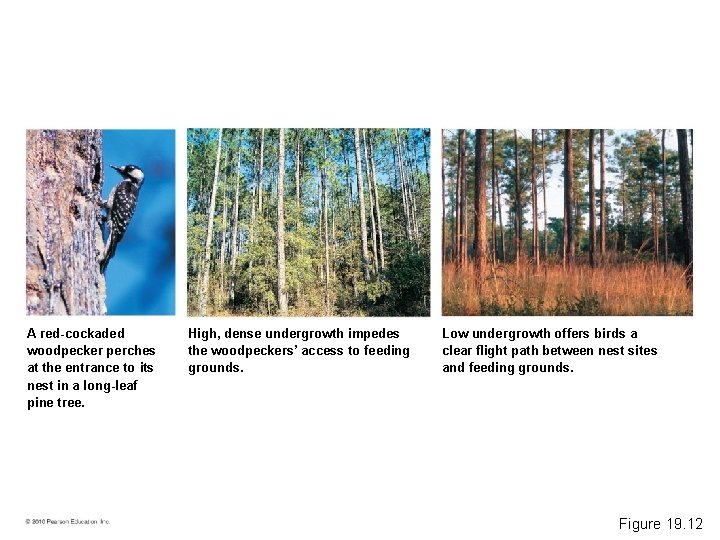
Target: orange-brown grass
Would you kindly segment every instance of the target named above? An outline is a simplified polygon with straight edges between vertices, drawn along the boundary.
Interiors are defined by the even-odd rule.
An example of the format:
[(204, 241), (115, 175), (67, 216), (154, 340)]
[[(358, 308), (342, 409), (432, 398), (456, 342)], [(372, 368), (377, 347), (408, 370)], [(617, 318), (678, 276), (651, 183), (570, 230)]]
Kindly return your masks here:
[(594, 269), (587, 265), (578, 264), (573, 270), (564, 271), (562, 265), (554, 264), (543, 265), (537, 270), (529, 263), (523, 263), (518, 271), (513, 263), (491, 266), (481, 277), (472, 263), (461, 267), (447, 262), (443, 268), (443, 295), (442, 302), (444, 315), (691, 315), (693, 307), (692, 289), (687, 288), (683, 266), (671, 264), (666, 271), (664, 266), (638, 261), (633, 263), (619, 264), (607, 263)]

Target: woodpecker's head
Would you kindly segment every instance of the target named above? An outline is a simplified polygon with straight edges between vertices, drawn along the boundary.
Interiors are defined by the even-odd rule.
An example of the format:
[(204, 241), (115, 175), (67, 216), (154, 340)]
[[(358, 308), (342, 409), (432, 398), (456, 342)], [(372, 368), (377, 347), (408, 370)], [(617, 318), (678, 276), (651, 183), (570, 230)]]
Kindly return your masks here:
[(142, 184), (144, 180), (144, 175), (143, 171), (139, 167), (135, 165), (131, 164), (119, 167), (112, 165), (110, 166), (120, 173), (123, 177), (125, 179), (129, 180), (139, 188)]

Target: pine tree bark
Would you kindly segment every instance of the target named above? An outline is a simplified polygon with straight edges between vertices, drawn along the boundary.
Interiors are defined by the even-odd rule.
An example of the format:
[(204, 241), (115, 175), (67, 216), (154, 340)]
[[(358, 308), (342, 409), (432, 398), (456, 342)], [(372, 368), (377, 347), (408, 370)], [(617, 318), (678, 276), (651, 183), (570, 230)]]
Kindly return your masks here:
[(499, 186), (499, 182), (495, 160), (494, 145), (493, 143), (493, 181), (495, 185), (495, 190), (497, 198), (497, 203), (498, 219), (500, 243), (499, 248), (500, 248), (499, 255), (500, 260), (504, 262), (506, 257), (505, 237), (502, 216), (502, 211), (501, 196)]
[(238, 145), (238, 159), (236, 175), (235, 189), (233, 211), (233, 224), (232, 239), (231, 262), (231, 274), (235, 272), (236, 265), (239, 246), (238, 245), (238, 231), (239, 209), (239, 193), (242, 150), (242, 130), (240, 130)]
[(533, 259), (535, 267), (538, 268), (540, 263), (539, 248), (538, 214), (538, 197), (536, 171), (535, 151), (536, 145), (536, 129), (532, 129), (531, 144), (531, 178), (533, 227)]
[(285, 244), (284, 196), (285, 143), (285, 129), (280, 128), (279, 133), (278, 168), (277, 191), (277, 268), (278, 272), (277, 285), (277, 293), (279, 313), (282, 316), (286, 316), (288, 312), (288, 295), (286, 287)]
[(457, 264), (464, 264), (466, 252), (465, 235), (466, 228), (465, 221), (465, 202), (466, 195), (465, 191), (466, 183), (466, 178), (464, 169), (465, 161), (465, 130), (461, 128), (458, 132), (458, 167), (456, 213), (456, 221), (458, 221), (456, 234), (457, 238)]
[(365, 171), (365, 177), (367, 182), (370, 210), (371, 233), (372, 247), (372, 257), (373, 273), (377, 275), (379, 268), (379, 257), (377, 239), (377, 232), (375, 208), (374, 193), (372, 185), (371, 173), (368, 156), (368, 146), (366, 134), (367, 129), (362, 129), (362, 142)]
[(491, 171), (491, 228), (492, 240), (491, 242), (492, 258), (493, 265), (497, 258), (497, 245), (496, 236), (497, 232), (496, 223), (496, 198), (495, 175), (495, 130), (491, 129), (491, 136), (492, 151), (491, 160), (492, 164)]
[(515, 167), (515, 227), (516, 263), (516, 269), (520, 269), (520, 264), (522, 244), (522, 211), (521, 198), (520, 175), (520, 170), (518, 150), (518, 138), (517, 129), (514, 129), (514, 139), (515, 143), (514, 147)]
[(103, 249), (101, 229), (98, 225), (98, 203), (102, 188), (102, 132), (98, 130), (27, 130), (26, 138), (26, 315), (105, 315), (105, 281), (99, 270), (98, 257)]
[(693, 221), (692, 210), (693, 206), (690, 162), (688, 154), (687, 135), (687, 130), (683, 129), (677, 129), (678, 145), (678, 151), (680, 175), (681, 204), (683, 224), (683, 241), (685, 264), (687, 268), (687, 281), (688, 285), (692, 285), (693, 275)]
[(228, 195), (227, 174), (228, 170), (229, 148), (225, 155), (225, 159), (223, 169), (224, 184), (223, 187), (223, 212), (221, 236), (220, 261), (220, 284), (219, 293), (215, 297), (216, 304), (224, 299), (225, 291), (225, 271), (227, 240), (227, 234), (228, 222), (227, 218), (228, 210), (227, 205)]
[(475, 249), (476, 265), (480, 276), (483, 275), (486, 260), (487, 230), (486, 218), (487, 208), (486, 193), (487, 129), (477, 129), (476, 134), (475, 161), (475, 213), (476, 217), (475, 224)]
[(572, 268), (574, 265), (574, 234), (572, 194), (573, 182), (573, 147), (572, 143), (573, 133), (573, 129), (566, 129), (564, 132), (564, 230), (563, 253), (563, 264), (564, 268)]
[(548, 240), (547, 207), (547, 198), (546, 175), (545, 150), (544, 140), (544, 129), (541, 129), (541, 158), (543, 199), (543, 217), (544, 221), (543, 242), (543, 257), (546, 262), (548, 258)]
[(441, 130), (441, 170), (442, 192), (442, 219), (443, 217), (442, 226), (442, 256), (441, 260), (444, 265), (446, 259), (446, 231), (447, 227), (446, 220), (446, 190), (445, 167), (445, 158), (444, 153), (445, 145), (444, 130)]
[(601, 128), (600, 133), (600, 229), (599, 242), (601, 259), (604, 259), (606, 251), (606, 233), (607, 229), (606, 204), (606, 188), (605, 165), (605, 130)]
[(325, 167), (327, 158), (325, 133), (323, 129), (323, 153), (322, 162), (320, 168), (321, 183), (322, 217), (322, 223), (324, 231), (325, 279), (325, 313), (327, 316), (331, 315), (330, 288), (330, 262), (329, 245), (328, 222), (328, 206), (327, 183), (327, 177)]
[(457, 141), (456, 176), (454, 188), (454, 209), (453, 232), (453, 259), (456, 265), (459, 263), (460, 253), (460, 202), (461, 194), (460, 190), (462, 173), (461, 172), (461, 160), (460, 155), (461, 151), (459, 142), (460, 136), (458, 130)]
[(588, 218), (589, 232), (590, 236), (589, 241), (589, 257), (591, 267), (595, 267), (596, 232), (596, 220), (595, 197), (594, 170), (594, 143), (595, 133), (593, 129), (589, 129), (588, 157), (588, 176), (589, 180), (588, 197), (589, 205)]
[(207, 316), (207, 311), (211, 256), (212, 250), (212, 244), (214, 217), (219, 174), (222, 149), (222, 135), (223, 129), (219, 129), (217, 148), (217, 153), (214, 176), (211, 193), (210, 201), (208, 207), (208, 218), (207, 233), (205, 245), (205, 252), (203, 268), (202, 283), (199, 298), (199, 314), (202, 316)]
[(300, 177), (301, 149), (301, 129), (295, 129), (296, 139), (295, 166), (295, 201), (297, 217), (296, 230), (300, 229), (301, 214), (300, 210), (301, 206)]
[(361, 255), (364, 278), (366, 282), (370, 280), (369, 263), (368, 258), (367, 231), (366, 217), (364, 197), (364, 193), (362, 178), (362, 170), (360, 150), (360, 143), (359, 128), (354, 128), (355, 159), (356, 165), (357, 185), (359, 206), (360, 224)]
[(668, 258), (668, 242), (667, 219), (667, 206), (666, 202), (667, 184), (666, 150), (665, 145), (665, 140), (666, 130), (663, 128), (661, 139), (662, 174), (662, 219), (663, 251), (663, 256), (665, 268), (667, 272)]
[(383, 234), (381, 214), (378, 185), (377, 181), (372, 135), (368, 137), (370, 160), (370, 166), (371, 172), (370, 177), (372, 180), (372, 190), (374, 194), (374, 200), (377, 228), (377, 242), (380, 266), (381, 271), (385, 269), (385, 258), (383, 240)]
[(413, 229), (411, 217), (409, 195), (407, 187), (407, 182), (402, 151), (402, 146), (399, 129), (395, 129), (396, 139), (396, 148), (398, 175), (403, 206), (404, 221), (406, 237), (409, 242), (413, 242)]

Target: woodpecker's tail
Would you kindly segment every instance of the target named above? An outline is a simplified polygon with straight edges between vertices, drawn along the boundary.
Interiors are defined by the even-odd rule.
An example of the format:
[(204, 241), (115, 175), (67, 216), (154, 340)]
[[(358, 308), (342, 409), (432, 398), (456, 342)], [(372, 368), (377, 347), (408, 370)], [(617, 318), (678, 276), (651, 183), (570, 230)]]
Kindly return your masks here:
[(100, 270), (102, 274), (104, 274), (111, 258), (114, 256), (116, 250), (117, 242), (112, 238), (108, 238), (108, 244), (105, 249), (103, 256), (100, 261)]

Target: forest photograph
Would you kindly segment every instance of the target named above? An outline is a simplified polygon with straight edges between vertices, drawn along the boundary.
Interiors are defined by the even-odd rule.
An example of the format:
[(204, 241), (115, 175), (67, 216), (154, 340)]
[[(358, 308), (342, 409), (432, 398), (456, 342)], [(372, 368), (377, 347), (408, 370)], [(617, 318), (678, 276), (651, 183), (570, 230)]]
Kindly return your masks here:
[(188, 129), (187, 140), (188, 172), (188, 209), (187, 284), (188, 314), (192, 316), (430, 316), (430, 129), (241, 129)]
[(442, 129), (442, 315), (693, 315), (693, 248), (692, 241), (693, 129), (474, 129)]

